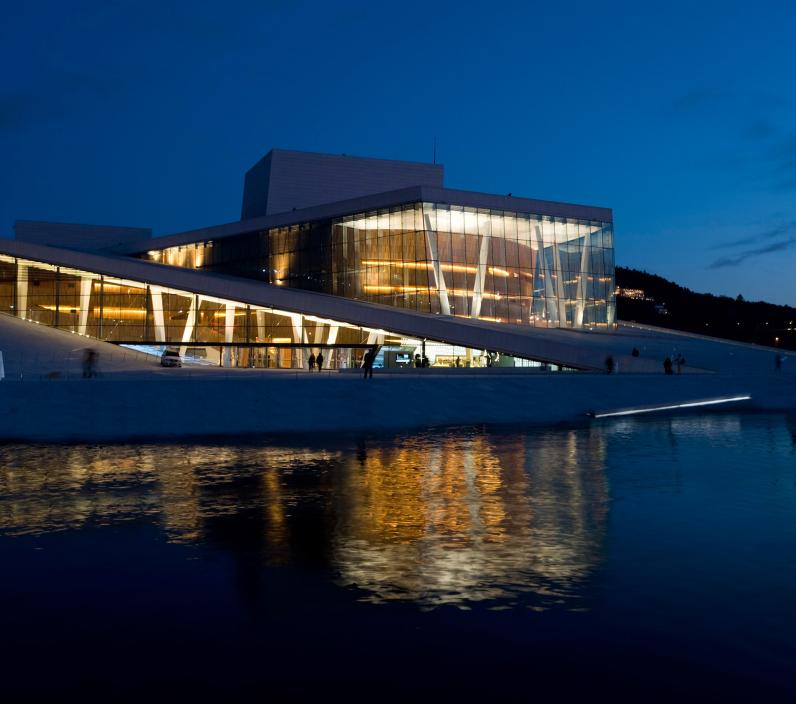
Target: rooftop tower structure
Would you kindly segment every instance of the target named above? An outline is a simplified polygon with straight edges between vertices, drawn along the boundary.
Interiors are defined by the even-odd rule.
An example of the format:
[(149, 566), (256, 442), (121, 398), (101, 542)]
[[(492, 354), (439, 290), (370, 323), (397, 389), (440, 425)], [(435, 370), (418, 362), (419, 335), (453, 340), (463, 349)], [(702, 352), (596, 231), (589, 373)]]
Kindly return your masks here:
[(272, 149), (245, 174), (241, 219), (246, 219), (296, 210), (419, 185), (443, 187), (443, 165), (327, 154)]

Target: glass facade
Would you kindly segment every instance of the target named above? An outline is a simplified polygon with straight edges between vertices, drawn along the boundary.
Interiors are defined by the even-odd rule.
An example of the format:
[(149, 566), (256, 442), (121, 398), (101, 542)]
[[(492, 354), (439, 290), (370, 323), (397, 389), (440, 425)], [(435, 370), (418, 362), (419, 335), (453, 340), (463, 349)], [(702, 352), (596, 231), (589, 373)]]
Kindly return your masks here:
[(365, 352), (376, 345), (378, 349), (377, 367), (413, 366), (417, 355), (426, 355), (431, 366), (481, 366), (539, 366), (534, 362), (430, 340), (425, 341), (386, 331), (308, 315), (263, 307), (165, 287), (149, 282), (128, 280), (0, 254), (0, 312), (76, 334), (120, 344), (153, 348), (158, 352), (168, 346), (179, 349), (182, 356), (200, 362), (230, 366), (286, 368), (305, 368), (310, 355), (323, 351), (324, 367), (334, 369), (359, 367)]
[(257, 233), (148, 252), (146, 258), (166, 264), (219, 271), (259, 279), (267, 282), (420, 311), (498, 322), (553, 327), (613, 326), (615, 319), (613, 229), (610, 222), (563, 218), (435, 203), (416, 203), (323, 221), (291, 225)]

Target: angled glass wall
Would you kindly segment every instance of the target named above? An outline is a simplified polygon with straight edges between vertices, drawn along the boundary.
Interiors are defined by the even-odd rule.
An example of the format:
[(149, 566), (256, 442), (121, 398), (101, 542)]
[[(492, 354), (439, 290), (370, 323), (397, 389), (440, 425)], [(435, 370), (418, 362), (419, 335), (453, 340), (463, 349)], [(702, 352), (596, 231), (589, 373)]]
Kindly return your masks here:
[[(562, 327), (605, 326), (614, 324), (614, 273), (612, 224), (480, 209), (443, 204), (423, 203), (374, 212), (357, 214), (333, 221), (331, 240), (330, 293), (433, 313), (500, 322)], [(280, 275), (279, 260), (272, 268)]]
[(143, 348), (159, 353), (167, 347), (177, 349), (183, 357), (198, 362), (228, 366), (306, 369), (310, 355), (323, 353), (326, 369), (358, 368), (367, 350), (376, 347), (378, 351), (375, 367), (412, 367), (425, 356), (430, 366), (449, 367), (522, 366), (544, 366), (540, 363), (490, 351), (460, 347), (438, 340), (423, 340), (379, 329), (364, 327), (307, 314), (278, 310), (161, 286), (153, 283), (118, 278), (37, 261), (0, 255), (0, 312), (90, 338)]

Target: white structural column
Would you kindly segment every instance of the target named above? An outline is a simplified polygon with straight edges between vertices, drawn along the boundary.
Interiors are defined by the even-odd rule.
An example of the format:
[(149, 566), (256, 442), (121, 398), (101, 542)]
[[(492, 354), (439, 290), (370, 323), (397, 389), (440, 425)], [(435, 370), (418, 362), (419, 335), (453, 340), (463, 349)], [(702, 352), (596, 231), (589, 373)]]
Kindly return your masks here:
[[(256, 325), (256, 337), (258, 342), (266, 342), (266, 311), (258, 309), (255, 311)], [(257, 354), (262, 361), (262, 364), (267, 367), (270, 357), (267, 349), (262, 349), (258, 348)]]
[(561, 264), (559, 245), (557, 241), (553, 246), (555, 275), (555, 283), (556, 301), (558, 308), (558, 321), (561, 326), (565, 325), (567, 320), (566, 309), (566, 301), (564, 293), (564, 275)]
[(229, 344), (233, 342), (234, 336), (235, 310), (235, 305), (232, 303), (225, 303), (225, 342), (228, 344), (224, 349), (223, 360), (223, 367), (231, 367), (232, 349)]
[(83, 276), (80, 283), (79, 310), (79, 316), (78, 333), (82, 335), (86, 334), (88, 318), (90, 310), (90, 302), (93, 283), (93, 279), (89, 277)]
[(197, 307), (199, 299), (200, 298), (196, 295), (191, 296), (191, 301), (182, 338), (182, 345), (180, 349), (180, 355), (184, 357), (186, 350), (186, 343), (190, 342), (194, 332), (197, 311)]
[[(307, 343), (306, 334), (302, 322), (302, 314), (288, 314), (292, 321), (293, 335), (293, 341), (297, 343)], [(306, 348), (300, 348), (296, 350), (296, 358), (301, 368), (305, 368), (308, 358), (306, 352)]]
[[(473, 318), (478, 318), (480, 315), (486, 277), (488, 257), (491, 246), (491, 232), (487, 232), (482, 237), (479, 254), (479, 260), (476, 272), (473, 294), (471, 316)], [(490, 222), (490, 231), (491, 229), (491, 220)]]
[(264, 342), (266, 339), (265, 322), (266, 310), (256, 310), (257, 337), (258, 337), (260, 342)]
[(28, 266), (23, 264), (18, 264), (17, 272), (16, 295), (16, 315), (21, 318), (26, 319), (27, 315), (28, 283)]
[[(329, 346), (335, 344), (339, 330), (339, 326), (330, 324), (327, 339), (326, 341)], [(331, 368), (333, 360), (337, 357), (335, 348), (329, 347), (324, 354), (326, 358), (326, 367)], [(339, 365), (339, 358), (338, 363)]]
[(590, 260), (590, 232), (587, 232), (583, 239), (583, 246), (580, 264), (577, 292), (577, 303), (575, 319), (575, 327), (582, 327), (584, 317), (586, 301), (588, 275), (590, 268), (589, 264)]
[(545, 310), (548, 322), (558, 322), (558, 309), (555, 298), (555, 290), (553, 286), (553, 280), (547, 260), (541, 226), (537, 225), (534, 229), (536, 244), (537, 242), (537, 270), (544, 281)]
[(425, 214), (425, 227), (426, 238), (432, 260), (432, 269), (434, 273), (435, 282), (439, 295), (441, 312), (446, 315), (450, 315), (450, 307), (444, 275), (441, 268), (438, 250), (437, 232), (432, 229), (430, 216)]
[(155, 338), (157, 342), (162, 342), (166, 341), (164, 314), (162, 288), (155, 286), (150, 286), (150, 293), (153, 316), (155, 331)]
[[(321, 322), (314, 322), (314, 330), (313, 341), (315, 344), (319, 344), (323, 343), (326, 332), (325, 329), (326, 325)], [(309, 341), (309, 335), (308, 338)]]

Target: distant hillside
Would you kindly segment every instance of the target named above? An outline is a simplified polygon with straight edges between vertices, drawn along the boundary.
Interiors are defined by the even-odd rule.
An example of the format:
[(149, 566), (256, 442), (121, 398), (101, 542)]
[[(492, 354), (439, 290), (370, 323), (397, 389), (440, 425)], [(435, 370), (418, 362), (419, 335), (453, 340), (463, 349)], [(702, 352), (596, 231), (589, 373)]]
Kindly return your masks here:
[(747, 302), (740, 295), (736, 298), (694, 292), (656, 275), (633, 269), (617, 267), (616, 272), (618, 319), (654, 325), (730, 339), (796, 350), (796, 308), (761, 302)]

